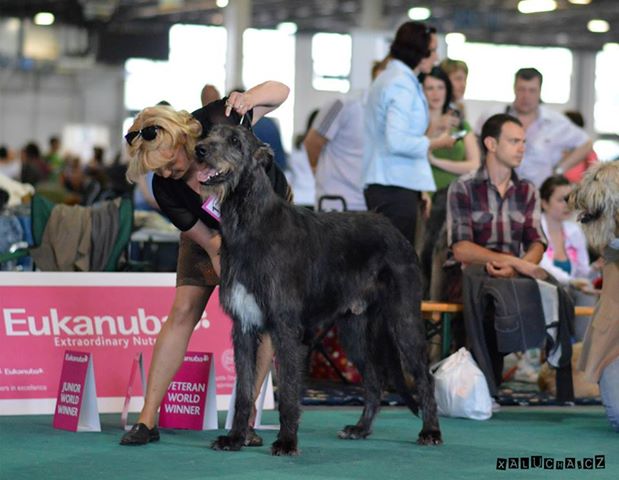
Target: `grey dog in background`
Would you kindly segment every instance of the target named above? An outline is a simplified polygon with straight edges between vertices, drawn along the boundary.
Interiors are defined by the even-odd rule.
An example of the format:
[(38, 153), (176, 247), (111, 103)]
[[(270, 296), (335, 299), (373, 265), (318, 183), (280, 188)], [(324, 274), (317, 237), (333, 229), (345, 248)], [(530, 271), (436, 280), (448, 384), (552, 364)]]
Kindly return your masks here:
[(232, 317), (237, 381), (237, 393), (233, 425), (228, 435), (218, 437), (211, 445), (215, 450), (238, 450), (244, 445), (251, 407), (258, 334), (266, 330), (272, 337), (278, 362), (278, 381), (280, 432), (271, 449), (273, 455), (295, 455), (299, 453), (297, 439), (305, 350), (302, 343), (305, 331), (336, 320), (344, 349), (363, 375), (365, 391), (364, 409), (357, 424), (345, 426), (339, 434), (340, 439), (367, 438), (379, 408), (382, 388), (387, 381), (396, 386), (408, 407), (417, 415), (419, 405), (404, 381), (404, 371), (413, 375), (424, 422), (416, 443), (435, 446), (442, 443), (434, 394), (433, 381), (428, 369), (425, 330), (420, 310), (422, 284), (416, 254), (406, 239), (382, 216), (372, 213), (317, 213), (290, 205), (273, 193), (264, 169), (272, 160), (271, 150), (244, 127), (216, 126), (196, 148), (198, 159), (208, 170), (203, 179), (203, 195), (215, 195), (220, 199), (222, 237), (220, 299), (224, 310)]

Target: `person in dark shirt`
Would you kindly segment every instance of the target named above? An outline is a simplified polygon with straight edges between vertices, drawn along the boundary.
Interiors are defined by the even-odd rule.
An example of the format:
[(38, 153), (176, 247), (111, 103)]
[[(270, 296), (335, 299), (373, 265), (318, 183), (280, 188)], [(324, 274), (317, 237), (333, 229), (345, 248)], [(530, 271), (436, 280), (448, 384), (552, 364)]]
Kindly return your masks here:
[[(182, 362), (191, 335), (219, 279), (220, 264), (219, 252), (221, 241), (218, 222), (203, 210), (198, 177), (199, 170), (194, 153), (196, 142), (208, 134), (214, 124), (240, 124), (249, 128), (265, 114), (278, 107), (288, 97), (289, 87), (270, 80), (243, 93), (233, 92), (227, 98), (213, 102), (191, 114), (165, 106), (149, 107), (139, 113), (126, 136), (131, 157), (126, 176), (132, 182), (148, 171), (154, 171), (153, 193), (163, 213), (181, 230), (175, 298), (169, 316), (157, 338), (149, 374), (144, 405), (137, 422), (121, 439), (121, 445), (142, 445), (160, 439), (156, 424), (157, 410), (172, 378)], [(270, 367), (273, 351), (270, 338), (264, 335), (258, 349), (256, 372), (256, 395)], [(275, 191), (283, 197), (291, 195), (283, 173), (273, 164), (266, 170)], [(261, 445), (263, 440), (252, 429), (248, 437), (249, 445)]]

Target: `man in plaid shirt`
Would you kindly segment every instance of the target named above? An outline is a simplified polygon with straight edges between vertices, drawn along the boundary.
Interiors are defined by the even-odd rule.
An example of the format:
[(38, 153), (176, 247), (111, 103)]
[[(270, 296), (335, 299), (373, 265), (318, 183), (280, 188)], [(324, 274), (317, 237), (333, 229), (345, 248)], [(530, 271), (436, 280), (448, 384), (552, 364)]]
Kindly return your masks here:
[(520, 274), (531, 276), (544, 275), (542, 270), (535, 266), (540, 262), (545, 249), (546, 241), (540, 226), (540, 199), (536, 188), (531, 182), (519, 178), (514, 170), (522, 161), (525, 148), (525, 133), (519, 120), (507, 114), (500, 114), (489, 117), (482, 129), (482, 152), (486, 158), (480, 169), (463, 176), (452, 184), (449, 190), (447, 225), (448, 229), (448, 242), (454, 259), (465, 266), (471, 264), (485, 264), (488, 275), (507, 278)]
[[(502, 379), (503, 357), (505, 353), (541, 346), (547, 335), (547, 327), (539, 285), (534, 279), (553, 281), (539, 265), (547, 243), (540, 226), (540, 197), (533, 182), (519, 178), (515, 171), (523, 159), (525, 148), (525, 132), (519, 120), (507, 114), (499, 114), (491, 117), (484, 123), (481, 133), (482, 152), (485, 158), (479, 170), (461, 177), (450, 186), (448, 196), (447, 224), (451, 263), (459, 262), (462, 267), (462, 296), (467, 342), (486, 377), (491, 394), (496, 395)], [(561, 333), (551, 340), (556, 347), (560, 342), (565, 354), (569, 352), (569, 330), (554, 326)], [(570, 384), (565, 397), (569, 397)], [(558, 302), (563, 302), (561, 292)], [(561, 355), (561, 365), (565, 359)]]

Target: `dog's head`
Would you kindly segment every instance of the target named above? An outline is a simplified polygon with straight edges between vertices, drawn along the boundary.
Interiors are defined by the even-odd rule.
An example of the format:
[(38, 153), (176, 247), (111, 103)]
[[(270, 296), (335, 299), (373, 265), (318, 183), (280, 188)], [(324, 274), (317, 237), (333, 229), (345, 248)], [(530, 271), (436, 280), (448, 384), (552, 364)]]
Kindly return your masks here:
[(578, 217), (583, 226), (589, 244), (598, 251), (602, 251), (611, 241), (619, 235), (619, 161), (603, 162), (589, 169), (583, 178), (570, 195), (570, 205), (580, 212)]
[(198, 179), (202, 185), (202, 196), (215, 195), (221, 203), (231, 193), (236, 189), (244, 175), (257, 168), (266, 169), (273, 160), (273, 154), (270, 148), (259, 140), (251, 131), (244, 127), (240, 126), (216, 125), (206, 138), (197, 143), (195, 151), (199, 169)]

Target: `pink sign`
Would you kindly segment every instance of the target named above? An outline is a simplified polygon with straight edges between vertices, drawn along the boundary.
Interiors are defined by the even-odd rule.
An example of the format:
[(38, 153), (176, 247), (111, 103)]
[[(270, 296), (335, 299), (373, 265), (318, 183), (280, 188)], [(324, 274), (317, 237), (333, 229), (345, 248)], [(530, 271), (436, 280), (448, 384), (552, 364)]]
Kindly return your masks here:
[[(37, 272), (33, 274), (0, 274), (0, 405), (5, 400), (43, 399), (54, 400), (65, 349), (80, 350), (91, 354), (97, 367), (95, 374), (99, 399), (113, 398), (115, 403), (108, 411), (119, 411), (126, 393), (128, 375), (136, 354), (143, 353), (145, 370), (149, 370), (154, 344), (158, 334), (167, 319), (175, 293), (174, 274), (107, 273), (54, 273)], [(190, 340), (189, 350), (212, 352), (217, 373), (217, 395), (231, 395), (235, 377), (231, 339), (231, 320), (220, 310), (218, 290), (215, 290)]]
[(173, 379), (165, 395), (160, 408), (159, 421), (159, 426), (165, 428), (171, 428), (200, 430), (217, 427), (215, 398), (213, 394), (214, 372), (214, 366), (211, 353), (187, 352), (183, 363)]
[(145, 394), (146, 386), (146, 378), (143, 365), (142, 353), (140, 353), (135, 355), (132, 365), (124, 401), (121, 413), (121, 427), (127, 429), (127, 425), (130, 402), (131, 399), (134, 394), (134, 385), (137, 377), (139, 374), (140, 384), (140, 390), (143, 396)]
[(96, 409), (96, 393), (91, 355), (90, 353), (67, 350), (64, 354), (64, 360), (61, 373), (53, 424), (54, 428), (72, 431), (85, 430), (93, 430), (100, 431), (98, 413)]

